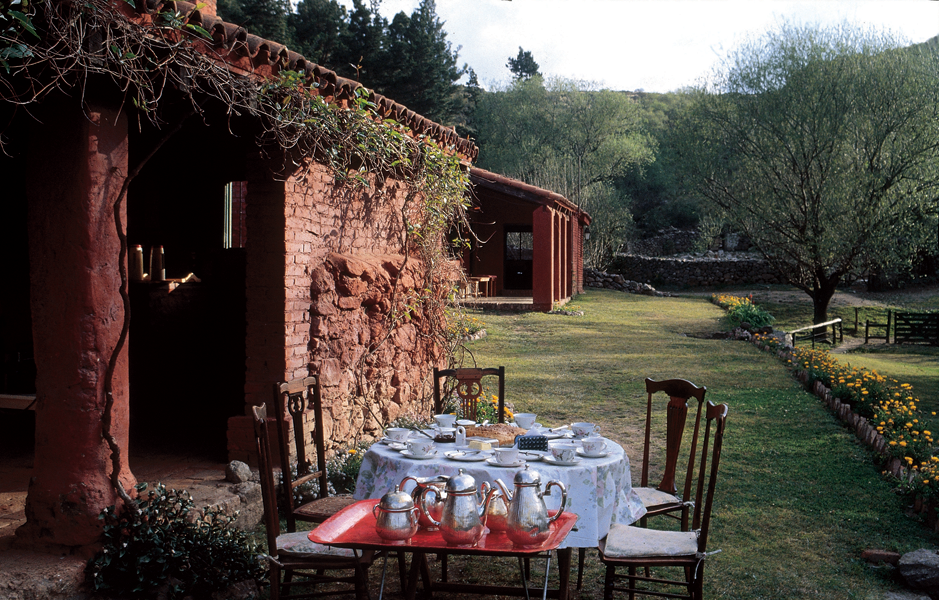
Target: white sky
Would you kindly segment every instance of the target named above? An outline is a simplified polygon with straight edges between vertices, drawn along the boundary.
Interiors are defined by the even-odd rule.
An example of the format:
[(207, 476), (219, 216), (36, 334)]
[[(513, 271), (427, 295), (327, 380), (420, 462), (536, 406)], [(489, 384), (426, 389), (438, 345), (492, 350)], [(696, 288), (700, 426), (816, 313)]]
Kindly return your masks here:
[[(462, 46), (458, 56), (475, 70), (483, 87), (511, 79), (506, 60), (517, 55), (519, 46), (531, 52), (543, 75), (599, 82), (610, 89), (667, 92), (692, 84), (709, 73), (717, 61), (749, 34), (758, 34), (782, 22), (836, 24), (844, 22), (886, 30), (912, 43), (921, 42), (939, 34), (939, 0), (813, 0), (809, 1), (749, 0), (436, 0), (437, 13), (454, 48)], [(394, 14), (403, 11), (409, 15), (421, 0), (382, 0), (381, 13), (390, 21)], [(350, 7), (351, 0), (340, 0)]]

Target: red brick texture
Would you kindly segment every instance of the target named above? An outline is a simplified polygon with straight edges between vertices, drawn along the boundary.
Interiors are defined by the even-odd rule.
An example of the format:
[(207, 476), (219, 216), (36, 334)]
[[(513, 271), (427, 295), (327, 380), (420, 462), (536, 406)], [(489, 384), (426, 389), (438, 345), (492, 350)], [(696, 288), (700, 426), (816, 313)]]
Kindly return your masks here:
[[(405, 409), (431, 411), (424, 379), (442, 354), (428, 335), (432, 317), (418, 310), (391, 326), (391, 314), (402, 311), (406, 298), (424, 287), (419, 260), (413, 256), (407, 259), (401, 254), (405, 186), (389, 179), (377, 190), (354, 191), (334, 186), (333, 177), (319, 164), (281, 182), (257, 170), (247, 184), (247, 228), (252, 234), (247, 246), (247, 339), (246, 406), (272, 401), (272, 383), (313, 374), (320, 375), (323, 392), (327, 444), (336, 448), (362, 435), (373, 436)], [(250, 431), (237, 416), (229, 422), (229, 457), (242, 457), (251, 450)]]

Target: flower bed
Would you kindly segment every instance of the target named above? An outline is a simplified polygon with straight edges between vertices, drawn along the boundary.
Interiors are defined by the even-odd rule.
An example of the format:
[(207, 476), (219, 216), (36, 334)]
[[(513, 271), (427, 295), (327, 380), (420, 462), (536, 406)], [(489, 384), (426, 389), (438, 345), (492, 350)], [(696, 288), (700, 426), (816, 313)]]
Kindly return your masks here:
[(939, 451), (928, 419), (937, 413), (925, 414), (918, 409), (918, 401), (910, 384), (887, 378), (873, 371), (839, 363), (827, 350), (785, 347), (777, 336), (757, 334), (751, 339), (759, 348), (775, 353), (788, 364), (797, 378), (829, 406), (839, 418), (855, 431), (858, 438), (873, 449), (882, 457), (885, 467), (883, 474), (896, 480), (900, 489), (913, 499), (915, 509), (922, 514), (930, 527), (938, 532), (937, 511), (939, 499)]

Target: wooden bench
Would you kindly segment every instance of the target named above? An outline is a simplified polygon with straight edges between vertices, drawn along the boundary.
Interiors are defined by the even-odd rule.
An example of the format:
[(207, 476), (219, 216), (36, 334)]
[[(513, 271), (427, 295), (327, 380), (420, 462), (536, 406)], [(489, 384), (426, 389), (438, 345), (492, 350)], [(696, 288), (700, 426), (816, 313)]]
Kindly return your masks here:
[(894, 317), (894, 343), (928, 343), (934, 345), (939, 344), (939, 313), (927, 313), (895, 312)]
[(0, 394), (0, 409), (33, 410), (35, 410), (36, 395)]

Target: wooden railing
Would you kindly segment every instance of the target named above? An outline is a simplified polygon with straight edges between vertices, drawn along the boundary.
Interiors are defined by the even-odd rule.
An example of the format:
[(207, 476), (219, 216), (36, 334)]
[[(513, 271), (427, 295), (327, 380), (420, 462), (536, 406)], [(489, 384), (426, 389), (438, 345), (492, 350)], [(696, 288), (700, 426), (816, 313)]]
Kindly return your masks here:
[[(794, 348), (799, 340), (811, 340), (814, 349), (816, 342), (826, 342), (834, 345), (843, 340), (842, 321), (841, 317), (833, 320), (797, 329), (791, 332)], [(828, 327), (831, 326), (831, 333), (830, 338)]]

